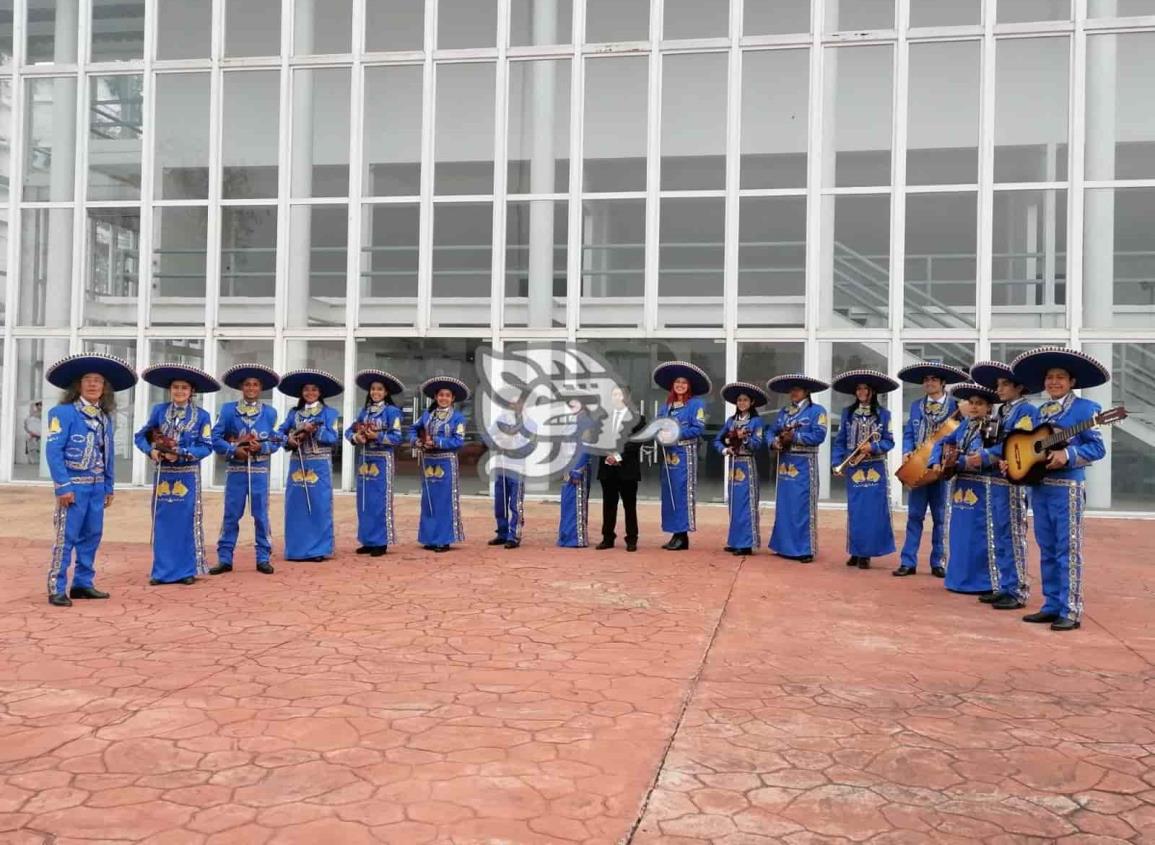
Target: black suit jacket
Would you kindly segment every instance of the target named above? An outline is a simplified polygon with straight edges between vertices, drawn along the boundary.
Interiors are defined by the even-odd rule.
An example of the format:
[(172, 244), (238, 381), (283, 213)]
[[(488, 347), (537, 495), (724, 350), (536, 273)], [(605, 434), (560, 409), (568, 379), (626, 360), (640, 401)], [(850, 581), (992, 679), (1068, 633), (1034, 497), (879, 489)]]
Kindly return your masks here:
[[(627, 441), (622, 448), (622, 460), (619, 464), (613, 465), (607, 464), (604, 456), (599, 456), (597, 478), (601, 480), (640, 481), (641, 476), (640, 465), (640, 457), (641, 443)], [(639, 416), (630, 432), (631, 437), (645, 427), (646, 421), (644, 416)]]

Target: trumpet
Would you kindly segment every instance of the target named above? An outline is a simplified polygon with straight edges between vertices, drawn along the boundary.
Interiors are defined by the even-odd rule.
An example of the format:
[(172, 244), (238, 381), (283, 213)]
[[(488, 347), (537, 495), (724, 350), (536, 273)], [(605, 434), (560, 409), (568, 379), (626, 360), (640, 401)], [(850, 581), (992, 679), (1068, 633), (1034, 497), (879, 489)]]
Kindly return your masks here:
[(870, 437), (860, 443), (854, 451), (841, 463), (833, 470), (834, 474), (841, 475), (846, 468), (856, 466), (862, 462), (870, 453), (870, 447), (875, 443), (881, 441), (881, 432), (876, 430), (871, 433)]

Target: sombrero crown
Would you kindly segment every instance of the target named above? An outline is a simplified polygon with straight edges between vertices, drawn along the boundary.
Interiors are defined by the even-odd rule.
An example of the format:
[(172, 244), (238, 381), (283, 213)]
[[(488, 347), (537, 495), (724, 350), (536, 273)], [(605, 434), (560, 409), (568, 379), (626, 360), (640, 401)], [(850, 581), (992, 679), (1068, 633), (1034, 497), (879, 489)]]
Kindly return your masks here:
[(1011, 366), (1002, 362), (990, 360), (976, 362), (970, 369), (971, 377), (973, 382), (993, 390), (997, 389), (998, 379), (1003, 378), (1019, 384), (1019, 382)]
[(998, 402), (998, 397), (994, 390), (986, 387), (982, 384), (970, 382), (967, 382), (954, 385), (950, 389), (951, 395), (957, 400), (969, 401), (975, 397), (985, 399), (991, 403)]
[(901, 381), (911, 384), (921, 384), (926, 377), (935, 377), (940, 379), (946, 384), (953, 384), (967, 381), (969, 377), (967, 373), (960, 368), (941, 363), (923, 361), (902, 368), (897, 375)]
[(282, 377), (278, 388), (283, 394), (295, 398), (300, 398), (303, 388), (310, 384), (315, 385), (319, 390), (322, 399), (342, 394), (344, 388), (339, 380), (327, 372), (315, 369), (302, 369), (289, 372)]
[(102, 376), (115, 391), (127, 390), (137, 383), (137, 376), (134, 369), (127, 361), (115, 356), (99, 353), (71, 355), (59, 360), (46, 371), (45, 378), (50, 384), (62, 389), (68, 389), (87, 374), (94, 373)]
[(822, 380), (810, 377), (800, 373), (790, 373), (777, 376), (768, 380), (766, 386), (769, 391), (782, 394), (789, 393), (794, 387), (800, 387), (811, 394), (823, 392), (831, 386)]
[(221, 384), (212, 376), (203, 370), (189, 365), (164, 363), (155, 365), (144, 370), (141, 374), (141, 378), (148, 383), (159, 388), (167, 389), (176, 381), (187, 381), (197, 393), (211, 393), (221, 390)]
[(280, 377), (272, 368), (256, 363), (241, 363), (231, 367), (222, 374), (221, 380), (227, 387), (240, 390), (243, 382), (250, 378), (255, 378), (261, 383), (262, 391), (272, 390), (280, 383)]
[(1086, 353), (1064, 347), (1044, 346), (1021, 354), (1011, 364), (1016, 379), (1032, 392), (1043, 391), (1046, 373), (1052, 369), (1062, 369), (1075, 379), (1075, 388), (1092, 388), (1108, 383), (1110, 379), (1110, 372), (1102, 363)]
[(453, 394), (455, 402), (465, 402), (470, 396), (470, 390), (464, 382), (454, 377), (446, 376), (436, 376), (425, 381), (421, 386), (421, 393), (430, 399), (435, 399), (438, 392), (443, 389), (449, 389)]
[(723, 386), (721, 393), (723, 400), (731, 404), (736, 404), (738, 397), (745, 394), (751, 399), (753, 407), (759, 407), (768, 403), (768, 397), (765, 391), (756, 385), (748, 382), (736, 381)]
[(842, 373), (833, 380), (832, 387), (837, 393), (854, 394), (859, 384), (865, 384), (877, 394), (887, 393), (898, 389), (899, 383), (885, 374), (873, 369), (856, 369)]
[(712, 384), (708, 375), (699, 367), (691, 363), (683, 361), (669, 361), (658, 365), (653, 372), (652, 378), (657, 386), (667, 391), (672, 390), (674, 382), (679, 378), (685, 378), (690, 386), (690, 393), (695, 396), (708, 394), (712, 388)]
[(395, 396), (405, 391), (406, 387), (400, 379), (383, 370), (370, 368), (358, 372), (355, 378), (356, 385), (363, 390), (368, 391), (374, 382), (381, 382), (390, 396)]

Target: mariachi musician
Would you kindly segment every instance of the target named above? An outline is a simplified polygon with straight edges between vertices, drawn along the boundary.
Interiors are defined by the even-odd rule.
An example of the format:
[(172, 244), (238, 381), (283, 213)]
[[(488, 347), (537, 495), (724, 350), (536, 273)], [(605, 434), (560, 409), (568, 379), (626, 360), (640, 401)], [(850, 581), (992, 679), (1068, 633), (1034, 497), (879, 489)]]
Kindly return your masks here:
[(817, 505), (819, 493), (818, 450), (827, 437), (828, 421), (826, 408), (812, 401), (812, 393), (826, 391), (830, 386), (823, 381), (798, 373), (792, 373), (771, 378), (766, 384), (769, 391), (788, 395), (790, 402), (781, 409), (769, 429), (769, 447), (779, 456), (776, 475), (775, 520), (769, 543), (770, 550), (781, 557), (807, 563), (813, 560), (818, 548), (817, 521)]
[(662, 549), (678, 551), (689, 549), (689, 533), (696, 531), (696, 508), (698, 441), (705, 429), (707, 414), (703, 397), (710, 392), (712, 385), (706, 373), (694, 364), (682, 361), (668, 361), (657, 366), (652, 375), (655, 385), (668, 392), (666, 400), (659, 410), (657, 419), (669, 418), (678, 424), (679, 440), (671, 445), (660, 444), (663, 466), (660, 476), (661, 494), (661, 530), (672, 535)]
[(386, 555), (388, 546), (396, 542), (394, 512), (395, 447), (403, 442), (402, 421), (403, 414), (393, 398), (403, 392), (406, 386), (390, 373), (377, 369), (366, 369), (356, 374), (355, 383), (366, 392), (365, 402), (356, 419), (345, 432), (346, 439), (356, 447), (360, 447), (360, 460), (356, 461), (358, 537), (359, 545), (355, 552), (375, 557)]
[(715, 449), (721, 454), (730, 458), (729, 489), (729, 528), (725, 550), (738, 555), (749, 555), (760, 546), (759, 482), (755, 456), (762, 447), (764, 425), (757, 409), (767, 404), (768, 396), (761, 388), (747, 382), (734, 382), (724, 386), (721, 394), (723, 399), (736, 407), (736, 412), (727, 419), (714, 442)]
[(462, 542), (465, 536), (460, 509), (460, 470), (457, 452), (465, 443), (466, 418), (454, 405), (466, 401), (470, 394), (467, 385), (459, 379), (448, 376), (437, 376), (424, 382), (419, 390), (430, 400), (429, 407), (414, 424), (410, 433), (410, 444), (418, 450), (422, 489), (418, 541), (426, 550), (440, 553), (449, 551), (453, 542)]

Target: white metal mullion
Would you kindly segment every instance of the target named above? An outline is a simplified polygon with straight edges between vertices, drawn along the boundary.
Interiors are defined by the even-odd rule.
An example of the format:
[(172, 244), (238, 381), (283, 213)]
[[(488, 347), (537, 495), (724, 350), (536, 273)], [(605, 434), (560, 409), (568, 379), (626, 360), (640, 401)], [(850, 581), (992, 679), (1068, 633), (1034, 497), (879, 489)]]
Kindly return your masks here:
[(1075, 30), (1070, 49), (1069, 102), (1068, 139), (1068, 214), (1066, 283), (1066, 301), (1071, 347), (1081, 349), (1081, 333), (1083, 325), (1084, 279), (1083, 255), (1084, 250), (1086, 107), (1086, 63), (1087, 59), (1086, 0), (1075, 0)]
[(978, 195), (977, 315), (978, 342), (976, 353), (981, 360), (990, 357), (990, 337), (992, 326), (993, 273), (994, 165), (994, 135), (995, 125), (997, 52), (993, 32), (996, 7), (995, 0), (985, 0), (983, 7), (983, 19), (984, 35), (980, 50), (979, 189)]
[(89, 103), (89, 80), (86, 72), (90, 38), (91, 0), (78, 0), (78, 28), (76, 76), (77, 80), (76, 103), (76, 146), (75, 153), (72, 270), (70, 306), (70, 351), (74, 353), (80, 352), (79, 330), (83, 321), (85, 291), (84, 270), (87, 259), (86, 233), (87, 229), (87, 174), (89, 127), (88, 121)]
[[(728, 358), (732, 353), (734, 357), (733, 371), (737, 366), (735, 332), (738, 319), (740, 211), (740, 185), (742, 54), (739, 45), (743, 16), (743, 2), (735, 0), (731, 2), (730, 19), (730, 46), (728, 55), (727, 92), (726, 162), (724, 214), (723, 318)], [(731, 372), (731, 378), (738, 377)]]
[(825, 0), (813, 0), (811, 12), (811, 34), (809, 64), (807, 177), (805, 284), (805, 320), (806, 338), (804, 358), (804, 371), (815, 374), (819, 368), (818, 328), (822, 318), (820, 289), (825, 280), (819, 277), (824, 233), (822, 229), (822, 159), (824, 139), (823, 113), (824, 69), (824, 51), (821, 38)]
[(584, 262), (582, 234), (583, 213), (582, 192), (584, 181), (583, 161), (585, 62), (581, 49), (584, 40), (586, 0), (576, 0), (573, 4), (570, 105), (569, 172), (567, 237), (566, 336), (568, 341), (576, 342), (579, 322)]
[(663, 0), (651, 0), (650, 33), (647, 96), (647, 179), (644, 274), (643, 331), (649, 336), (659, 328), (658, 296), (659, 292), (660, 192), (661, 169), (660, 165), (661, 107), (661, 90), (662, 58), (660, 50)]
[(291, 205), (290, 201), (292, 166), (292, 154), (291, 143), (293, 114), (292, 105), (292, 79), (288, 58), (292, 45), (292, 3), (288, 0), (283, 0), (281, 11), (281, 47), (279, 80), (277, 225), (275, 299), (274, 316), (278, 345), (284, 340), (284, 328), (288, 323), (287, 302), (289, 265), (288, 245), (291, 237)]
[[(356, 366), (356, 348), (355, 335), (360, 304), (360, 273), (362, 256), (363, 216), (361, 201), (363, 192), (364, 134), (364, 66), (362, 61), (364, 34), (364, 0), (354, 0), (352, 11), (352, 33), (353, 63), (350, 69), (349, 132), (349, 172), (347, 216), (346, 310), (344, 340), (345, 355), (343, 380), (347, 387), (343, 399), (345, 420), (355, 419), (357, 394), (354, 385)], [(342, 488), (347, 491), (352, 490), (356, 480), (356, 469), (354, 465), (354, 450), (342, 449)]]
[(507, 213), (507, 165), (508, 87), (509, 77), (508, 62), (506, 57), (509, 32), (510, 0), (498, 0), (497, 34), (498, 56), (495, 68), (493, 154), (493, 188), (494, 198), (491, 210), (491, 289), (490, 305), (491, 315), (490, 325), (495, 340), (500, 340), (504, 322), (505, 233)]
[(209, 176), (207, 197), (205, 311), (204, 319), (207, 339), (216, 334), (219, 324), (223, 214), (222, 198), (223, 188), (223, 77), (221, 66), (224, 44), (225, 0), (212, 0), (209, 83), (210, 87), (209, 116)]
[[(890, 372), (894, 374), (903, 362), (903, 335), (905, 328), (905, 307), (906, 197), (906, 154), (908, 141), (909, 85), (909, 46), (906, 35), (909, 9), (908, 3), (898, 2), (898, 37), (893, 56), (892, 182), (891, 199), (890, 286), (890, 319), (891, 335), (889, 345)], [(893, 473), (901, 462), (901, 450), (891, 450), (887, 455), (888, 470)], [(889, 489), (893, 505), (901, 506), (902, 490), (901, 485), (890, 485)], [(900, 420), (906, 409), (899, 406), (890, 410)]]
[[(154, 222), (153, 192), (154, 178), (156, 103), (156, 80), (152, 68), (156, 40), (157, 12), (157, 0), (146, 0), (143, 54), (144, 64), (142, 85), (143, 107), (143, 123), (141, 138), (140, 228), (138, 258), (138, 306), (135, 338), (136, 359), (143, 366), (147, 352), (146, 327), (148, 323), (152, 296), (153, 264), (152, 258)], [(131, 449), (131, 478), (133, 484), (144, 484), (146, 474), (145, 457), (138, 449)], [(200, 467), (201, 481), (205, 481), (205, 467)], [(137, 394), (147, 394), (147, 389), (141, 386)], [(137, 416), (138, 423), (143, 417)]]
[(421, 154), (422, 160), (420, 180), (419, 221), (419, 260), (416, 329), (418, 336), (428, 336), (431, 319), (432, 287), (432, 258), (434, 211), (432, 199), (434, 183), (436, 115), (436, 66), (433, 59), (436, 35), (437, 11), (437, 0), (426, 0), (425, 8), (423, 94)]

